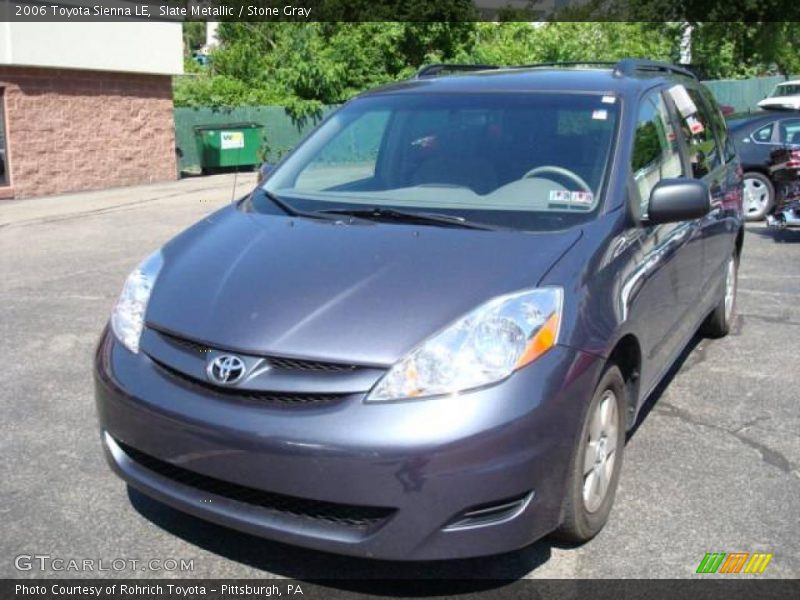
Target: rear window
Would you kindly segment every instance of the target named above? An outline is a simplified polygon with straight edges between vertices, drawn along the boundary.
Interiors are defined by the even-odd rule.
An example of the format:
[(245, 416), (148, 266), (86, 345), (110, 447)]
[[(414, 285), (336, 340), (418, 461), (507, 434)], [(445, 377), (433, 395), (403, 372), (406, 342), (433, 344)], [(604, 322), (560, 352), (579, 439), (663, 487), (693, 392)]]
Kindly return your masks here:
[(774, 125), (775, 124), (771, 123), (759, 129), (752, 134), (752, 139), (757, 142), (764, 143), (770, 143), (772, 139)]
[(325, 210), (342, 205), (398, 208), (450, 214), (477, 221), (528, 230), (552, 229), (584, 220), (597, 209), (616, 133), (619, 104), (617, 97), (591, 94), (542, 93), (410, 94), (375, 95), (351, 102), (332, 117), (293, 154), (265, 183), (265, 188), (302, 210)]
[(800, 95), (800, 84), (785, 84), (777, 86), (775, 90), (772, 95), (773, 97), (782, 96)]

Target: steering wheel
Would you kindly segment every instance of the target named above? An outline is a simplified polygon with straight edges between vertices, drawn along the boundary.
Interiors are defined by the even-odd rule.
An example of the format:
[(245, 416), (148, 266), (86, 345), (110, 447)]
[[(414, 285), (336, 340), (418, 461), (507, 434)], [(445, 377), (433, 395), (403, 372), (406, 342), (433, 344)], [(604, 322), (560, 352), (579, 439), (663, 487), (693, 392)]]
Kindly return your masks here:
[(541, 173), (549, 172), (561, 175), (571, 180), (579, 186), (586, 192), (592, 193), (590, 186), (577, 174), (563, 167), (551, 165), (542, 166), (536, 167), (528, 171), (522, 178), (523, 179), (530, 178)]

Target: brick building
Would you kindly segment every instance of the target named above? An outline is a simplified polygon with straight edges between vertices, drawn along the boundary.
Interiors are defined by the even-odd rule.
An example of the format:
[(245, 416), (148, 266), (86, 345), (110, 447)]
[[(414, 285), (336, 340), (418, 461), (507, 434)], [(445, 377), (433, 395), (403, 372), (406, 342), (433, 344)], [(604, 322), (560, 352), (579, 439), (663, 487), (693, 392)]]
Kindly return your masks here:
[(36, 22), (0, 23), (0, 198), (17, 198), (176, 179), (176, 165), (171, 77), (182, 71), (182, 37), (180, 24), (136, 21), (97, 23), (44, 23)]

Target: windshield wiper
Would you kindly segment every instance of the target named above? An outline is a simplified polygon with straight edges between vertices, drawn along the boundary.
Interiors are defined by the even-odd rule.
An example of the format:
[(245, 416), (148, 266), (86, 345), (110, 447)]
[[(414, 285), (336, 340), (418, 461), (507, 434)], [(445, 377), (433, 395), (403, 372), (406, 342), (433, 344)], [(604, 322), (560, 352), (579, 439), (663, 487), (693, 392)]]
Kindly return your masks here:
[(461, 217), (439, 213), (408, 211), (404, 211), (391, 208), (373, 207), (371, 208), (348, 208), (328, 209), (317, 211), (320, 213), (334, 215), (350, 215), (358, 218), (411, 223), (432, 224), (470, 229), (495, 230), (500, 228), (485, 224), (467, 220)]
[(290, 216), (316, 219), (333, 220), (337, 219), (332, 215), (327, 215), (320, 212), (308, 211), (301, 210), (294, 207), (272, 192), (259, 187), (255, 192), (261, 192), (269, 200)]

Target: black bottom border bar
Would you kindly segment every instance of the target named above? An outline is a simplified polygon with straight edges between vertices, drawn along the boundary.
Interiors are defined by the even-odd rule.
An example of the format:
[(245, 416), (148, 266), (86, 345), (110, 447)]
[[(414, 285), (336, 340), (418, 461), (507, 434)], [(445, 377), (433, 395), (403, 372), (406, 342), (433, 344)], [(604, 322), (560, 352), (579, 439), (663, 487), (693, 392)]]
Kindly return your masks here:
[[(280, 598), (338, 600), (380, 598), (419, 598), (423, 597), (500, 600), (536, 599), (621, 600), (645, 598), (651, 600), (690, 598), (694, 600), (768, 600), (800, 597), (800, 580), (771, 580), (743, 579), (731, 576), (677, 580), (439, 580), (433, 579), (371, 580), (221, 579), (194, 580), (179, 579), (0, 579), (0, 597), (4, 600), (40, 599), (49, 600), (84, 600), (90, 598), (104, 600), (248, 600), (267, 598)], [(435, 574), (435, 564), (430, 568)]]

